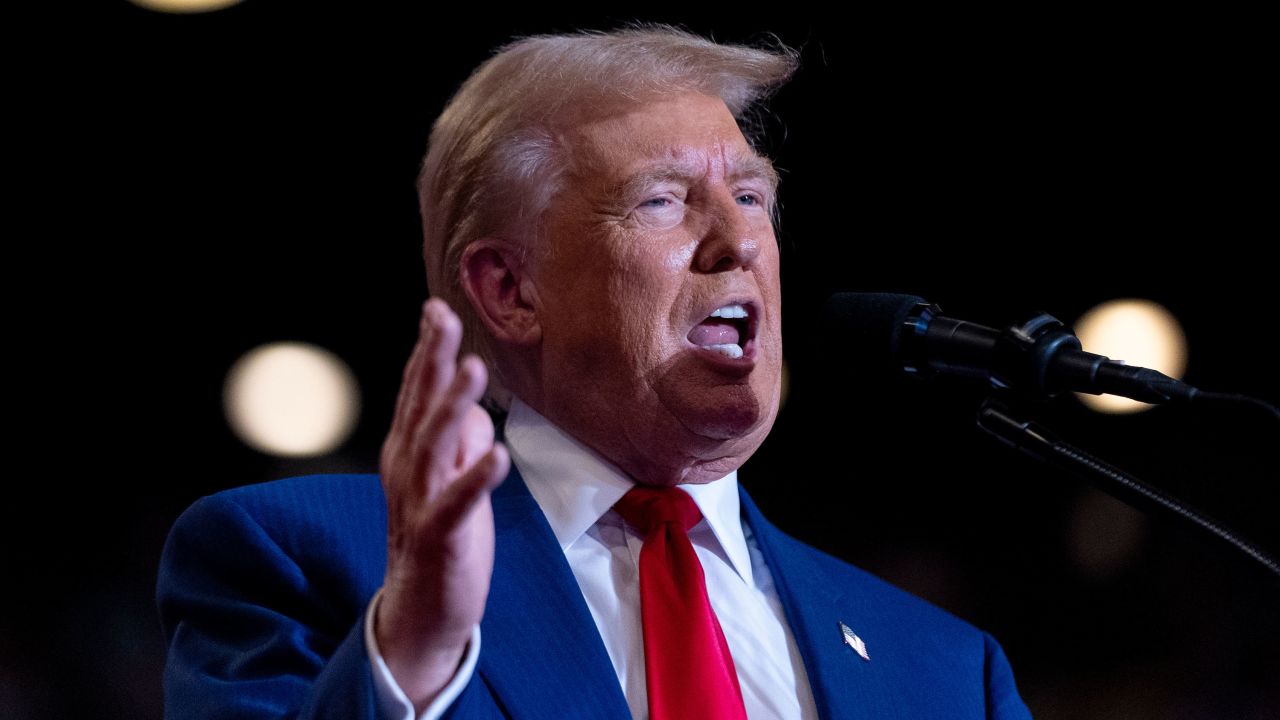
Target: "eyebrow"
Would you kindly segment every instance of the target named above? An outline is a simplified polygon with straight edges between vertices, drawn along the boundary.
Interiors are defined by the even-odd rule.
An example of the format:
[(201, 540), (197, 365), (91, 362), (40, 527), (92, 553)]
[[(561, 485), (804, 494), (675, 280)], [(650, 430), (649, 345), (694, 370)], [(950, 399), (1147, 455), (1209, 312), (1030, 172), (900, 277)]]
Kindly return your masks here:
[[(610, 189), (610, 196), (620, 201), (628, 200), (653, 185), (668, 182), (692, 183), (704, 173), (699, 163), (685, 160), (675, 160), (652, 164), (620, 181)], [(778, 182), (778, 175), (771, 162), (765, 157), (754, 154), (742, 154), (731, 160), (726, 179), (729, 183), (745, 180), (761, 180), (767, 185), (767, 202), (772, 205)]]

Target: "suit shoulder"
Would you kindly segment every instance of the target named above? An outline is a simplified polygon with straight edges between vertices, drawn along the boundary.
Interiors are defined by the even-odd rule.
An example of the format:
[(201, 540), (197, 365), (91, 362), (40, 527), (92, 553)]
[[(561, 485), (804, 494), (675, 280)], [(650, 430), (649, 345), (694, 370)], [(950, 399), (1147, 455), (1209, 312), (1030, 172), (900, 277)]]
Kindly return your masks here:
[(985, 633), (977, 627), (928, 601), (892, 584), (870, 572), (777, 530), (779, 542), (786, 547), (786, 552), (807, 557), (819, 573), (835, 588), (847, 595), (856, 594), (862, 607), (873, 611), (885, 621), (896, 625), (916, 627), (931, 633), (944, 633), (957, 638), (964, 638), (980, 648), (984, 643)]
[(170, 532), (165, 551), (166, 567), (176, 558), (190, 560), (203, 557), (205, 564), (224, 565), (234, 569), (255, 558), (312, 578), (321, 577), (350, 580), (352, 575), (379, 578), (385, 561), (386, 504), (377, 474), (302, 476), (234, 488), (201, 498), (180, 516)]
[(375, 501), (379, 503), (385, 502), (378, 474), (365, 474), (321, 474), (293, 477), (232, 488), (215, 494), (209, 497), (232, 502), (252, 513), (282, 513), (295, 512), (302, 509), (322, 510), (330, 506), (359, 507)]
[(385, 501), (378, 474), (328, 474), (293, 477), (227, 489), (199, 499), (179, 519), (175, 527), (212, 520), (219, 522), (238, 517), (260, 526), (275, 536), (283, 536), (292, 531), (307, 529), (318, 532), (327, 527), (347, 531), (354, 526), (385, 524)]
[[(952, 614), (860, 568), (783, 533), (761, 516), (749, 499), (743, 505), (784, 600), (790, 597), (789, 619), (805, 639), (824, 638), (823, 642), (811, 645), (811, 652), (823, 653), (836, 627), (858, 640), (874, 659), (874, 672), (889, 672), (883, 679), (884, 687), (897, 686), (911, 690), (891, 698), (886, 706), (897, 708), (901, 717), (947, 717), (1030, 718), (1014, 684), (1011, 670), (999, 644), (988, 634)], [(942, 713), (940, 699), (950, 706)]]

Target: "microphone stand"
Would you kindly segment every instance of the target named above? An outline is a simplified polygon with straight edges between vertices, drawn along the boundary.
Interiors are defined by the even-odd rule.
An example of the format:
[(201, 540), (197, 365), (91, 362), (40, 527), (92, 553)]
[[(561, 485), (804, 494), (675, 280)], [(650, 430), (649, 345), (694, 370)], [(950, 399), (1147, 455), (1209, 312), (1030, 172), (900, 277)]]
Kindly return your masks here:
[(1280, 577), (1280, 564), (1266, 553), (1228, 527), (1209, 518), (1197, 510), (1078, 448), (1058, 439), (1045, 427), (1016, 417), (1009, 408), (992, 398), (987, 398), (979, 405), (977, 425), (1005, 444), (1047, 464), (1055, 466), (1084, 479), (1124, 502), (1141, 509), (1165, 513), (1197, 526), (1231, 545), (1260, 563), (1275, 576)]

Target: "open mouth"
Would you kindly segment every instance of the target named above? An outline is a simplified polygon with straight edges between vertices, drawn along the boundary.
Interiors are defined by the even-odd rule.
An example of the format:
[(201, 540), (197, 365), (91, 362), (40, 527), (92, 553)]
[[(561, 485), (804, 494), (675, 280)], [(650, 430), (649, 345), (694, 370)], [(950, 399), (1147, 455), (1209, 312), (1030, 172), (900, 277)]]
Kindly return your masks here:
[(706, 318), (691, 329), (687, 338), (694, 345), (735, 360), (751, 355), (754, 349), (753, 344), (758, 323), (758, 313), (752, 303), (730, 303), (714, 309)]

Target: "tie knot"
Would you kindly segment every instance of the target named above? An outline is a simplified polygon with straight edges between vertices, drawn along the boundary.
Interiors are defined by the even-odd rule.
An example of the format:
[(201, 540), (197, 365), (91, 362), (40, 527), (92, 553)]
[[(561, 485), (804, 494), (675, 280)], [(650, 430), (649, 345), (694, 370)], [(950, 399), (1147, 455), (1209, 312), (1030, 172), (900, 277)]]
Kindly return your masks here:
[(674, 487), (637, 485), (627, 492), (614, 506), (627, 522), (647, 535), (654, 529), (665, 523), (675, 523), (685, 532), (692, 528), (702, 517), (701, 512), (694, 501), (687, 493)]

